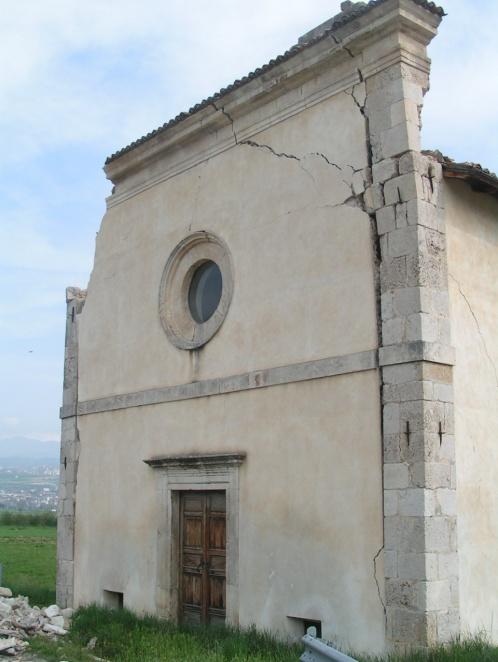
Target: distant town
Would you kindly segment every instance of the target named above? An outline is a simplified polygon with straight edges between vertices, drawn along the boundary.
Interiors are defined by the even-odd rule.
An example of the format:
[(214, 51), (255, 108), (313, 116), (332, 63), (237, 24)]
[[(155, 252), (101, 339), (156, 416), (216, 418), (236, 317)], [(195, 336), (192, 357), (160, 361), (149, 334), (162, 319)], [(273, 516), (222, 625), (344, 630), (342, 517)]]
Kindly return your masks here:
[(33, 511), (50, 511), (55, 512), (57, 508), (57, 498), (59, 467), (55, 463), (36, 465), (28, 467), (17, 467), (3, 466), (0, 459), (0, 510)]

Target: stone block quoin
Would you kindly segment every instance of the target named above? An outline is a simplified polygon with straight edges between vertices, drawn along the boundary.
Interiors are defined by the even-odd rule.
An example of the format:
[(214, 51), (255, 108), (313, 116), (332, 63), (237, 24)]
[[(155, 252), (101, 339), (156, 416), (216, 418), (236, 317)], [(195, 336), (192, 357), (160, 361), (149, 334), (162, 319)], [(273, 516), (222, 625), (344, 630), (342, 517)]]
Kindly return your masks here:
[(447, 266), (441, 166), (420, 151), (420, 117), (424, 95), (429, 86), (429, 64), (425, 49), (434, 33), (428, 28), (406, 34), (401, 30), (397, 35), (395, 53), (388, 35), (370, 51), (363, 51), (363, 77), (366, 89), (365, 114), (370, 143), (372, 185), (366, 196), (375, 219), (380, 249), (380, 284), (381, 346), (379, 352), (382, 380), (384, 490), (384, 530), (385, 596), (387, 636), (393, 646), (403, 649), (447, 641), (459, 632), (457, 537), (456, 532), (456, 502), (452, 367)]
[(66, 329), (63, 392), (63, 407), (73, 411), (73, 415), (62, 420), (61, 425), (61, 449), (57, 537), (57, 575), (56, 586), (57, 604), (62, 607), (72, 607), (74, 595), (74, 539), (77, 477), (80, 446), (76, 410), (78, 399), (78, 317), (84, 306), (86, 291), (75, 288), (66, 288)]

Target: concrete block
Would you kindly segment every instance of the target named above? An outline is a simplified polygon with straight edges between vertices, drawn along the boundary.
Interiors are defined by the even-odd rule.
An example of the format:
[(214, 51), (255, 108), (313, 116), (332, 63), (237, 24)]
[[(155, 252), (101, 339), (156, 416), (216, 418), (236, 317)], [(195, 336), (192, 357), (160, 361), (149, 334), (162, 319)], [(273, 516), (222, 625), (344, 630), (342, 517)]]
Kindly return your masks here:
[(407, 219), (407, 203), (400, 203), (395, 205), (395, 219), (397, 228), (402, 228), (408, 226)]
[(454, 425), (454, 406), (452, 403), (446, 402), (444, 404), (444, 417), (443, 430), (445, 434), (454, 434), (455, 430)]
[(399, 169), (400, 175), (415, 172), (419, 173), (421, 175), (426, 175), (429, 173), (430, 159), (418, 151), (409, 151), (399, 157)]
[(459, 573), (458, 556), (457, 552), (452, 552), (448, 553), (442, 553), (437, 555), (438, 567), (438, 579), (448, 579), (454, 577), (458, 577)]
[[(403, 317), (407, 317), (412, 314), (420, 312), (421, 305), (419, 288), (415, 287), (406, 287), (394, 291), (392, 295), (393, 309), (396, 316)], [(404, 232), (403, 229), (397, 232)]]
[(413, 608), (417, 602), (418, 589), (417, 582), (410, 580), (395, 578), (387, 579), (386, 578), (385, 591), (386, 602), (391, 606), (397, 606)]
[(380, 267), (380, 276), (381, 292), (390, 291), (405, 288), (407, 284), (407, 278), (406, 257), (404, 256), (393, 258), (383, 252), (383, 258)]
[(383, 434), (383, 454), (384, 462), (389, 463), (397, 463), (401, 462), (401, 434)]
[(451, 384), (453, 379), (453, 368), (449, 365), (443, 365), (435, 363), (425, 362), (422, 366), (422, 378), (430, 381)]
[(433, 516), (436, 512), (436, 503), (435, 496), (433, 491), (420, 488), (405, 489), (399, 493), (399, 514), (402, 516), (424, 516), (428, 517)]
[(421, 582), (418, 585), (418, 605), (420, 609), (431, 611), (438, 611), (447, 610), (451, 605), (451, 597), (450, 584), (449, 580), (431, 580), (433, 581)]
[(405, 122), (397, 125), (389, 129), (382, 131), (380, 137), (380, 148), (377, 154), (377, 160), (380, 160), (395, 156), (398, 156), (408, 150), (420, 150), (420, 132), (417, 124), (410, 122)]
[(437, 615), (437, 637), (439, 642), (449, 642), (456, 638), (460, 633), (460, 617), (458, 609), (450, 609)]
[(451, 465), (450, 474), (450, 488), (452, 489), (456, 489), (457, 485), (456, 484), (456, 467), (453, 463), (453, 465)]
[(382, 334), (383, 344), (386, 345), (396, 344), (402, 342), (405, 338), (405, 334), (406, 320), (403, 318), (395, 318), (382, 323)]
[(434, 383), (434, 398), (439, 401), (449, 403), (453, 403), (454, 399), (454, 392), (453, 385), (449, 384)]
[(368, 213), (372, 213), (381, 208), (385, 206), (383, 190), (382, 186), (378, 184), (374, 184), (366, 188), (364, 195), (364, 201), (366, 209)]
[[(450, 463), (455, 463), (455, 439), (453, 435), (442, 434), (442, 444), (438, 438), (439, 454), (434, 458), (440, 461), (447, 461)], [(453, 485), (450, 486), (453, 488)]]
[(425, 547), (424, 551), (429, 552), (448, 552), (455, 551), (451, 548), (450, 541), (450, 523), (446, 517), (434, 517), (425, 519)]
[(419, 462), (413, 464), (410, 469), (411, 481), (414, 486), (423, 487), (430, 489), (443, 488), (451, 488), (451, 465), (440, 462)]
[(385, 384), (383, 390), (383, 403), (392, 402), (405, 402), (419, 400), (432, 400), (433, 394), (433, 383), (428, 381), (415, 381), (402, 384)]
[(393, 516), (398, 514), (398, 492), (395, 490), (387, 490), (387, 488), (384, 492), (384, 516), (388, 517)]
[(432, 580), (438, 578), (438, 555), (434, 553), (429, 554), (423, 553), (400, 553), (398, 556), (398, 575), (400, 578), (416, 580)]
[(420, 126), (420, 120), (419, 105), (412, 100), (406, 98), (391, 105), (390, 109), (391, 125), (395, 126), (406, 121)]
[(423, 186), (422, 177), (416, 172), (398, 176), (386, 182), (384, 186), (384, 196), (387, 204), (405, 203), (409, 201), (418, 199), (423, 196)]
[(459, 591), (460, 587), (459, 580), (458, 576), (454, 576), (449, 579), (450, 587), (450, 605), (453, 607), (458, 607), (460, 602), (459, 595)]
[(397, 575), (397, 552), (393, 551), (384, 551), (384, 570), (386, 578), (395, 578)]
[(443, 515), (454, 516), (456, 517), (457, 513), (457, 497), (456, 490), (452, 489), (446, 488), (436, 490), (436, 494), (437, 510), (439, 515)]
[(424, 644), (427, 639), (427, 615), (420, 611), (396, 606), (388, 606), (386, 610), (387, 626), (387, 635), (390, 640), (406, 646), (415, 645), (419, 646)]
[(392, 365), (386, 366), (382, 368), (382, 374), (383, 382), (389, 384), (402, 384), (419, 380), (422, 375), (422, 366), (418, 363), (406, 363), (408, 364)]
[(432, 315), (425, 313), (415, 313), (408, 316), (406, 328), (406, 341), (413, 341), (422, 340), (428, 342), (437, 342), (439, 337), (439, 320)]
[(386, 291), (381, 294), (381, 312), (382, 320), (386, 320), (394, 317), (393, 304), (393, 297), (392, 292)]
[(384, 490), (399, 489), (407, 488), (410, 484), (410, 481), (408, 465), (404, 463), (393, 463), (384, 465)]
[(387, 207), (383, 207), (377, 210), (376, 214), (377, 228), (379, 235), (382, 235), (395, 229), (396, 228), (395, 211), (394, 206), (389, 206)]
[(388, 180), (398, 175), (398, 160), (393, 158), (389, 158), (374, 164), (372, 167), (372, 171), (373, 181), (376, 183), (383, 183)]
[[(418, 517), (409, 517), (393, 516), (384, 518), (385, 542), (385, 549), (398, 551), (400, 553), (423, 553), (426, 551), (425, 546), (425, 528), (426, 518)], [(441, 551), (448, 551), (447, 548)], [(449, 540), (449, 531), (448, 533), (448, 542)]]
[(363, 172), (354, 172), (352, 178), (352, 183), (353, 193), (358, 196), (364, 193), (365, 189), (365, 178)]
[(400, 410), (399, 405), (395, 404), (388, 404), (383, 407), (383, 418), (384, 434), (396, 434), (400, 432), (400, 416), (399, 412)]

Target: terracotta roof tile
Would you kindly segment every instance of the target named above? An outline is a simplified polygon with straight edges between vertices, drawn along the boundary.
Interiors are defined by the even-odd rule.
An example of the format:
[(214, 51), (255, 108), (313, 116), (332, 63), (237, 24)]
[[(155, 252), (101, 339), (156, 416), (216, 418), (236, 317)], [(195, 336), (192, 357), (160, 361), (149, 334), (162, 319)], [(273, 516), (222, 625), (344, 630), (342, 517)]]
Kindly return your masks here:
[[(166, 131), (200, 110), (207, 107), (234, 90), (239, 88), (275, 67), (282, 62), (286, 61), (307, 48), (324, 39), (339, 28), (367, 13), (377, 6), (383, 4), (387, 0), (371, 0), (367, 3), (361, 4), (349, 11), (338, 14), (328, 29), (309, 41), (295, 45), (284, 53), (271, 60), (266, 64), (256, 69), (240, 79), (223, 88), (216, 93), (193, 106), (186, 112), (181, 113), (161, 126), (114, 153), (106, 159), (106, 165), (157, 135)], [(425, 0), (411, 0), (416, 4), (441, 17), (445, 15), (444, 10), (433, 2)]]

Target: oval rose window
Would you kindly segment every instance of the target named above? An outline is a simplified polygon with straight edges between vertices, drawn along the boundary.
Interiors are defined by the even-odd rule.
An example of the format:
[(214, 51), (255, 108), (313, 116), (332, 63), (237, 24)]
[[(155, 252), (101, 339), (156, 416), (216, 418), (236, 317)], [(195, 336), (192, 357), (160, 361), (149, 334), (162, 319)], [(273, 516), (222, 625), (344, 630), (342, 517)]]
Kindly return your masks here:
[(193, 318), (198, 323), (203, 323), (210, 319), (218, 307), (222, 294), (222, 275), (218, 266), (215, 262), (208, 260), (196, 269), (192, 278), (189, 289), (188, 298), (189, 308)]

